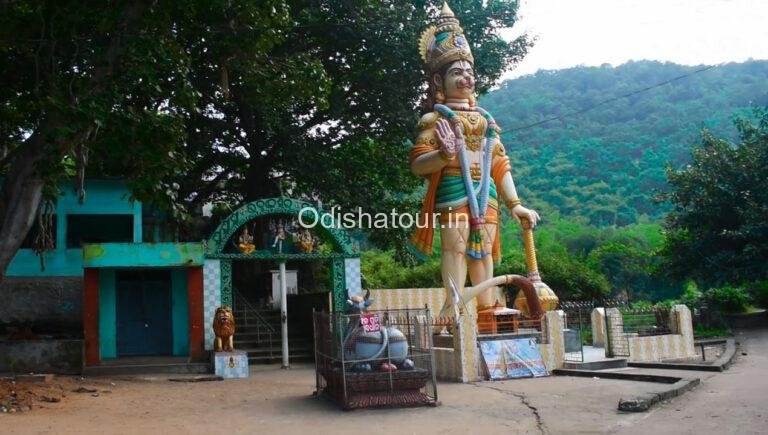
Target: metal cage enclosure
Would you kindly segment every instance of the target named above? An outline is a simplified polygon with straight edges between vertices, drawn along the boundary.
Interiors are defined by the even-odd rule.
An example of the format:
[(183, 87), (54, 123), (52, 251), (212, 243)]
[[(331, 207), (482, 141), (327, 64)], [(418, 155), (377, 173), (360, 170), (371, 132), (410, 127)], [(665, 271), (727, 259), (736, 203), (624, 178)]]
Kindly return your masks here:
[[(345, 409), (437, 405), (436, 374), (432, 338), (432, 320), (428, 309), (398, 309), (392, 310), (368, 311), (364, 313), (314, 312), (314, 341), (316, 369), (316, 394), (329, 398)], [(368, 345), (381, 346), (390, 334), (394, 337), (380, 353), (371, 358), (357, 357), (355, 350)], [(381, 334), (382, 342), (375, 342), (376, 333), (364, 332), (362, 317), (378, 319), (381, 330), (391, 331), (388, 334)], [(398, 342), (397, 355), (393, 355), (392, 345)], [(384, 364), (393, 365), (398, 369), (388, 368), (381, 368)], [(399, 334), (392, 332), (398, 330), (405, 339), (405, 345)], [(402, 357), (402, 352), (407, 352), (406, 361)]]

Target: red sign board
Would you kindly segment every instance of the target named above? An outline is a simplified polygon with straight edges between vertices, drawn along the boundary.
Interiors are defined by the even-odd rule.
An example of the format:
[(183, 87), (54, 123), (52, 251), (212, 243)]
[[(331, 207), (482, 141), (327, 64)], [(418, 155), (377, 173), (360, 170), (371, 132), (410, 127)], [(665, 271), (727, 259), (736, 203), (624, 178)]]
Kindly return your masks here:
[(378, 314), (363, 314), (361, 317), (361, 322), (363, 326), (366, 333), (379, 332), (381, 327), (380, 319)]

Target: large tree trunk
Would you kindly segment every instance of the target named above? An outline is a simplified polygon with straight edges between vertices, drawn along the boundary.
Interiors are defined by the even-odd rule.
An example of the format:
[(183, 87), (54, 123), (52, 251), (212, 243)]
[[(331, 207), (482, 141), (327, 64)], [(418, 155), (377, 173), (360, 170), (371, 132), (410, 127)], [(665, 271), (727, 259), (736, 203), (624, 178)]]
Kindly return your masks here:
[(248, 202), (259, 199), (280, 196), (280, 191), (278, 181), (272, 177), (272, 171), (270, 161), (265, 161), (256, 156), (251, 156), (249, 168), (246, 173), (245, 184), (246, 189), (245, 201)]
[(21, 153), (13, 159), (0, 191), (0, 283), (2, 283), (9, 265), (33, 225), (42, 197), (44, 182), (36, 171), (37, 164), (45, 155), (44, 140), (40, 132), (36, 132), (23, 144)]

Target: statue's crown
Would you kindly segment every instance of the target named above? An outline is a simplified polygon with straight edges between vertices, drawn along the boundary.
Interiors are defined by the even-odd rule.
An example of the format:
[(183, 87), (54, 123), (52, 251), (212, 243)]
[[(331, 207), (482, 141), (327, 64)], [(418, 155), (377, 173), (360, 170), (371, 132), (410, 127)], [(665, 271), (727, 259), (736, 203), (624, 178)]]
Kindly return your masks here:
[(420, 55), (425, 64), (425, 69), (428, 74), (434, 73), (447, 64), (459, 60), (465, 60), (474, 63), (474, 60), (469, 45), (458, 20), (446, 2), (445, 2), (436, 23), (428, 28), (422, 33), (419, 44)]

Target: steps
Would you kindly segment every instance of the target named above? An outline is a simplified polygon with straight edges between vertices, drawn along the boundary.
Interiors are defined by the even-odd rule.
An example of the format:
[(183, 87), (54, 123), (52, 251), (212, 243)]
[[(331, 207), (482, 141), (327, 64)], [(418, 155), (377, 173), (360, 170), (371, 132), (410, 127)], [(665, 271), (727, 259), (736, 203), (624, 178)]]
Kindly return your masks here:
[(582, 370), (591, 370), (589, 371), (622, 368), (627, 367), (627, 359), (623, 358), (614, 358), (612, 359), (607, 359), (595, 361), (583, 362), (563, 362), (563, 369)]
[(145, 374), (200, 374), (211, 373), (212, 369), (210, 363), (193, 363), (187, 362), (187, 357), (125, 357), (112, 360), (105, 360), (98, 366), (88, 366), (83, 369), (83, 376), (111, 376)]
[[(266, 309), (256, 309), (246, 303), (234, 310), (237, 326), (234, 338), (234, 345), (235, 349), (247, 352), (249, 364), (270, 364), (280, 362), (282, 357), (281, 319), (279, 311)], [(300, 335), (292, 335), (290, 327), (288, 340), (289, 348), (289, 358), (290, 362), (309, 361), (314, 360), (313, 338)]]

